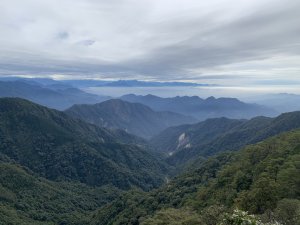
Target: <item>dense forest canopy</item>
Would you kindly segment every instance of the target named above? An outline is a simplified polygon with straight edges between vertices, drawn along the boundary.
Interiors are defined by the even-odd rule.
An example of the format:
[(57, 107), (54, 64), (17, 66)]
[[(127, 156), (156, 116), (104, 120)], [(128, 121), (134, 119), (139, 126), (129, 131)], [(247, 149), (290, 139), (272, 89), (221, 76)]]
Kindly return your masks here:
[[(191, 153), (196, 152), (199, 157), (191, 161), (187, 160), (184, 166), (170, 163), (171, 156), (167, 157), (151, 143), (120, 130), (113, 130), (90, 124), (81, 120), (72, 118), (64, 113), (44, 107), (22, 99), (14, 98), (1, 98), (0, 103), (0, 217), (2, 224), (59, 224), (94, 225), (123, 224), (140, 225), (168, 224), (235, 225), (242, 221), (248, 221), (249, 225), (276, 224), (295, 225), (299, 224), (300, 206), (300, 139), (299, 122), (299, 112), (287, 113), (275, 118), (260, 117), (251, 120), (211, 119), (198, 124), (169, 128), (155, 140), (162, 140), (170, 129), (170, 136), (165, 140), (171, 142), (172, 138), (184, 131), (192, 137), (191, 141), (195, 147), (191, 148)], [(214, 146), (209, 155), (202, 153), (210, 150), (200, 146)], [(181, 149), (178, 153), (189, 150)]]

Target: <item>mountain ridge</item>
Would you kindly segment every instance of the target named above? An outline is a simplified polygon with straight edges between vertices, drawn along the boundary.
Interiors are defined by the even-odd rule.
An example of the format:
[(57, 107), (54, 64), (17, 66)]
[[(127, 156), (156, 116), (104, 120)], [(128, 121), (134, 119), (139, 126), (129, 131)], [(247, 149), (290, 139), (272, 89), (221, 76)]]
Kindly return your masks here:
[[(191, 160), (195, 160), (195, 158), (207, 157), (215, 154), (220, 151), (229, 150), (237, 150), (248, 144), (253, 144), (280, 133), (295, 129), (300, 127), (300, 112), (296, 111), (297, 112), (285, 113), (274, 118), (262, 117), (258, 117), (248, 120), (240, 120), (223, 118), (215, 119), (211, 119), (192, 125), (180, 127), (172, 127), (164, 131), (152, 139), (151, 142), (157, 149), (168, 149), (169, 152), (174, 152), (166, 160), (173, 165), (181, 164), (185, 164)], [(185, 145), (178, 148), (178, 140), (183, 133), (186, 141)], [(226, 121), (227, 127), (221, 123), (221, 121)], [(174, 149), (167, 148), (167, 146), (170, 146)]]
[(274, 110), (260, 105), (254, 104), (245, 103), (235, 98), (216, 98), (212, 96), (205, 99), (203, 99), (197, 96), (180, 96), (165, 98), (160, 97), (153, 95), (140, 95), (130, 94), (121, 96), (120, 99), (131, 102), (141, 103), (148, 106), (154, 110), (161, 111), (169, 111), (192, 116), (200, 120), (204, 120), (210, 118), (226, 117), (234, 119), (245, 119), (257, 116), (266, 115), (270, 116), (278, 114)]
[[(117, 224), (137, 224), (148, 225), (177, 223), (182, 224), (201, 224), (205, 225), (220, 224), (236, 208), (255, 214), (260, 220), (260, 224), (279, 224), (274, 221), (289, 225), (298, 225), (300, 205), (299, 196), (299, 168), (300, 146), (300, 130), (298, 129), (274, 136), (256, 144), (247, 146), (237, 152), (228, 152), (219, 154), (207, 160), (197, 168), (175, 177), (170, 183), (148, 193), (136, 192), (126, 193), (119, 198), (98, 210), (91, 219), (91, 224), (96, 225)], [(238, 224), (240, 222), (227, 224)]]
[(20, 97), (48, 107), (57, 109), (62, 110), (67, 108), (77, 103), (95, 103), (103, 101), (108, 99), (109, 97), (90, 94), (76, 88), (69, 86), (64, 86), (59, 83), (50, 84), (44, 85), (37, 82), (18, 80), (16, 81), (0, 81), (0, 97)]
[(117, 128), (125, 130), (131, 133), (145, 138), (149, 138), (154, 135), (158, 133), (169, 126), (196, 122), (196, 120), (191, 117), (186, 116), (171, 112), (158, 112), (154, 111), (149, 107), (139, 103), (131, 103), (124, 101), (120, 99), (111, 99), (98, 104), (90, 105), (75, 105), (64, 111), (69, 115), (75, 118), (79, 118), (88, 122), (102, 127)]
[[(121, 189), (126, 189), (135, 186), (145, 189), (150, 189), (164, 182), (165, 177), (168, 172), (168, 167), (157, 159), (154, 154), (134, 144), (130, 144), (122, 143), (118, 138), (118, 134), (104, 128), (101, 128), (70, 117), (62, 112), (44, 107), (23, 99), (15, 98), (0, 98), (0, 152), (20, 164), (29, 168), (39, 175), (51, 180), (58, 181), (78, 181), (93, 186), (99, 186), (108, 184), (112, 184)], [(133, 143), (137, 140), (133, 138)]]

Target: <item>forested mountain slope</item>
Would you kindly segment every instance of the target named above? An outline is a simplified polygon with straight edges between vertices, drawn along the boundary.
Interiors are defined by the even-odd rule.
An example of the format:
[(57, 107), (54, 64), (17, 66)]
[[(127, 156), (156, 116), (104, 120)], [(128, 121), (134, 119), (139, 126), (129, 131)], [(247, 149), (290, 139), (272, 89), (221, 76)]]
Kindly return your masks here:
[(44, 107), (22, 99), (14, 98), (2, 98), (0, 101), (0, 152), (23, 166), (26, 166), (39, 175), (51, 180), (66, 180), (79, 181), (90, 185), (94, 185), (98, 186), (110, 184), (123, 189), (127, 189), (133, 186), (140, 187), (147, 190), (157, 186), (164, 182), (166, 174), (168, 170), (165, 164), (161, 162), (152, 154), (133, 144), (124, 144), (118, 138), (118, 133), (86, 123), (77, 119), (73, 119), (61, 112)]
[(75, 118), (79, 118), (93, 124), (103, 127), (113, 128), (117, 128), (125, 130), (130, 133), (146, 138), (149, 138), (154, 135), (157, 134), (168, 127), (183, 124), (197, 122), (194, 118), (170, 112), (156, 112), (144, 105), (137, 103), (131, 103), (123, 101), (119, 99), (112, 99), (98, 104), (90, 105), (75, 105), (65, 111), (69, 115)]
[(201, 122), (197, 124), (179, 127), (172, 127), (162, 132), (162, 133), (151, 140), (152, 144), (159, 149), (167, 149), (169, 154), (171, 151), (173, 154), (166, 160), (170, 163), (176, 165), (181, 165), (186, 163), (199, 157), (205, 157), (213, 155), (221, 151), (228, 150), (237, 150), (246, 145), (256, 143), (274, 135), (297, 128), (300, 128), (300, 112), (292, 112), (290, 113), (285, 113), (275, 118), (261, 117), (256, 117), (250, 120), (235, 120), (223, 118), (211, 119)]
[(122, 224), (168, 224), (172, 221), (177, 224), (200, 224), (207, 225), (220, 223), (228, 212), (235, 208), (239, 208), (259, 216), (264, 221), (275, 220), (287, 225), (299, 225), (300, 207), (300, 131), (296, 130), (281, 134), (254, 145), (249, 145), (240, 151), (232, 153), (223, 153), (208, 160), (197, 170), (181, 175), (162, 187), (149, 193), (132, 191), (99, 210), (91, 219), (91, 224), (97, 225)]
[(232, 129), (244, 123), (247, 120), (240, 120), (224, 118), (218, 118), (214, 119), (209, 119), (199, 123), (190, 125), (185, 125), (170, 127), (166, 129), (156, 136), (151, 139), (150, 142), (158, 151), (166, 153), (171, 155), (177, 152), (185, 149), (187, 150), (194, 146), (206, 144), (208, 143)]
[(25, 225), (31, 225), (78, 224), (76, 225), (88, 224), (88, 218), (91, 212), (116, 198), (122, 192), (113, 186), (91, 187), (80, 183), (64, 182), (54, 182), (38, 177), (33, 173), (27, 169), (13, 163), (4, 162), (0, 160), (0, 224)]

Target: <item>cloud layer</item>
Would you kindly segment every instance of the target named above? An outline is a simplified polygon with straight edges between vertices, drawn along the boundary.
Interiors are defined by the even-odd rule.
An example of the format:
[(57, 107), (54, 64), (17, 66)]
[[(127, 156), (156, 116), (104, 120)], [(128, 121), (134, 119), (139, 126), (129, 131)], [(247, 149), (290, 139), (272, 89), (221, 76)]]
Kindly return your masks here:
[(0, 75), (21, 75), (88, 78), (132, 79), (167, 80), (200, 80), (204, 82), (221, 83), (242, 83), (272, 80), (287, 80), (292, 83), (300, 81), (300, 1), (290, 0), (212, 0), (208, 1), (188, 0), (126, 0), (116, 1), (78, 0), (74, 1), (68, 0), (1, 0), (0, 5)]

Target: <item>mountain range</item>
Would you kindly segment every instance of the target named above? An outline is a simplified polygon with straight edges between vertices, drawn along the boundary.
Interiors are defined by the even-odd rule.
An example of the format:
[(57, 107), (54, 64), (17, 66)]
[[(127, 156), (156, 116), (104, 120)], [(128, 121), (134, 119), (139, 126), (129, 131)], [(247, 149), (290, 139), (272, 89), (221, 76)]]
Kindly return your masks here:
[(195, 83), (179, 82), (154, 82), (148, 81), (128, 80), (119, 80), (117, 81), (112, 81), (104, 82), (101, 84), (100, 84), (96, 86), (103, 87), (187, 87), (206, 86), (212, 86), (214, 85), (204, 84)]
[(185, 164), (194, 160), (213, 155), (221, 151), (237, 150), (246, 145), (256, 143), (274, 135), (300, 127), (300, 112), (292, 112), (290, 113), (286, 113), (274, 118), (262, 117), (258, 117), (248, 120), (240, 120), (223, 118), (211, 119), (192, 125), (186, 125), (175, 127), (170, 127), (151, 139), (151, 143), (160, 151), (163, 151), (169, 155), (167, 161), (172, 164), (179, 165)]
[[(273, 225), (275, 220), (288, 225), (299, 225), (297, 218), (300, 212), (299, 189), (300, 112), (286, 113), (274, 118), (264, 117), (257, 117), (249, 120), (221, 118), (210, 119), (194, 124), (188, 124), (167, 128), (148, 142), (123, 130), (106, 128), (100, 124), (96, 125), (84, 121), (84, 116), (79, 119), (57, 110), (48, 108), (20, 98), (0, 98), (0, 223), (18, 225), (50, 225), (59, 224), (88, 225), (127, 224), (132, 225), (183, 224), (201, 224), (205, 225), (218, 224), (237, 215), (231, 213), (238, 213), (242, 216), (247, 216), (246, 211), (255, 215), (248, 218), (260, 220), (262, 225)], [(140, 111), (135, 108), (149, 107), (116, 99), (100, 103), (102, 111), (113, 115), (109, 121), (124, 119), (122, 113), (130, 115)], [(94, 104), (83, 107), (88, 114), (94, 110), (98, 111)], [(133, 107), (134, 111), (128, 114), (125, 107)], [(244, 211), (233, 211), (234, 207)], [(164, 159), (160, 153), (165, 153)]]
[(251, 118), (251, 117), (264, 115), (267, 116), (272, 116), (276, 115), (276, 112), (270, 108), (255, 104), (250, 104), (242, 102), (235, 98), (218, 98), (210, 97), (206, 99), (203, 99), (197, 96), (188, 96), (164, 98), (153, 95), (144, 95), (146, 96), (130, 94), (119, 97), (123, 100), (130, 102), (140, 103), (148, 106), (154, 110), (159, 111), (169, 111), (191, 116), (192, 116), (200, 120), (204, 120), (208, 118), (226, 117), (230, 118), (241, 119)]
[[(0, 81), (0, 155), (0, 224), (25, 225), (106, 225), (111, 224), (118, 225), (199, 224), (204, 225), (231, 224), (234, 219), (242, 217), (244, 221), (257, 220), (256, 224), (265, 225), (283, 224), (288, 225), (299, 225), (300, 205), (299, 181), (300, 111), (291, 112), (272, 117), (276, 112), (260, 105), (246, 103), (234, 98), (214, 98), (184, 97), (163, 98), (152, 95), (141, 96), (128, 95), (115, 99), (105, 96), (99, 96), (87, 93), (79, 89), (80, 81), (58, 81), (50, 79), (27, 79), (5, 80)], [(130, 81), (117, 81), (104, 84), (108, 87), (160, 85), (165, 84)], [(94, 84), (91, 80), (81, 83), (82, 87)], [(284, 99), (292, 97), (284, 95)]]
[(128, 80), (106, 80), (88, 79), (84, 79), (78, 80), (74, 79), (64, 80), (54, 80), (50, 78), (33, 78), (15, 77), (12, 76), (8, 77), (1, 77), (0, 80), (5, 81), (20, 81), (32, 83), (45, 85), (54, 84), (62, 84), (78, 88), (89, 87), (185, 87), (208, 86), (214, 86), (216, 85), (203, 84), (188, 82), (166, 82), (150, 81)]
[(182, 115), (177, 113), (162, 111), (157, 113), (147, 106), (137, 103), (131, 103), (118, 99), (112, 99), (104, 102), (92, 105), (75, 105), (66, 110), (65, 112), (72, 117), (81, 119), (85, 121), (96, 125), (102, 127), (122, 129), (128, 132), (144, 138), (149, 138), (157, 134), (168, 127), (182, 124), (195, 123), (197, 120), (191, 117)]
[(48, 83), (47, 85), (43, 85), (34, 81), (24, 80), (26, 81), (0, 81), (0, 97), (18, 97), (27, 99), (39, 104), (52, 108), (62, 110), (68, 108), (74, 104), (85, 103), (97, 103), (109, 99), (109, 97), (104, 96), (100, 96), (84, 92), (79, 89), (69, 86), (64, 85), (59, 83)]
[(78, 181), (93, 186), (99, 186), (111, 184), (122, 189), (127, 189), (133, 186), (148, 189), (155, 187), (164, 182), (165, 177), (168, 171), (168, 167), (151, 153), (136, 144), (136, 138), (127, 134), (126, 139), (127, 144), (123, 142), (124, 134), (119, 138), (120, 133), (101, 128), (70, 117), (64, 113), (41, 106), (28, 101), (16, 98), (2, 98), (0, 101), (0, 153), (21, 165), (27, 167), (38, 175), (53, 181)]
[[(245, 103), (235, 98), (218, 98), (210, 97), (205, 99), (195, 96), (190, 97), (186, 96), (180, 97), (164, 98), (152, 95), (140, 96), (132, 94), (119, 97), (122, 100), (133, 103), (139, 103), (149, 107), (154, 111), (166, 111), (193, 117), (199, 120), (203, 120), (210, 118), (225, 117), (239, 119), (251, 118), (258, 115), (271, 116), (277, 115), (276, 111), (261, 105)], [(60, 110), (64, 110), (75, 104), (94, 104), (102, 102), (113, 98), (108, 96), (102, 96), (88, 93), (78, 88), (82, 88), (76, 80), (64, 81), (60, 81), (49, 79), (44, 79), (40, 78), (30, 79), (21, 78), (15, 79), (6, 79), (2, 78), (0, 82), (0, 97), (20, 97), (48, 107)], [(90, 80), (85, 81), (87, 85), (92, 85), (92, 81)]]

